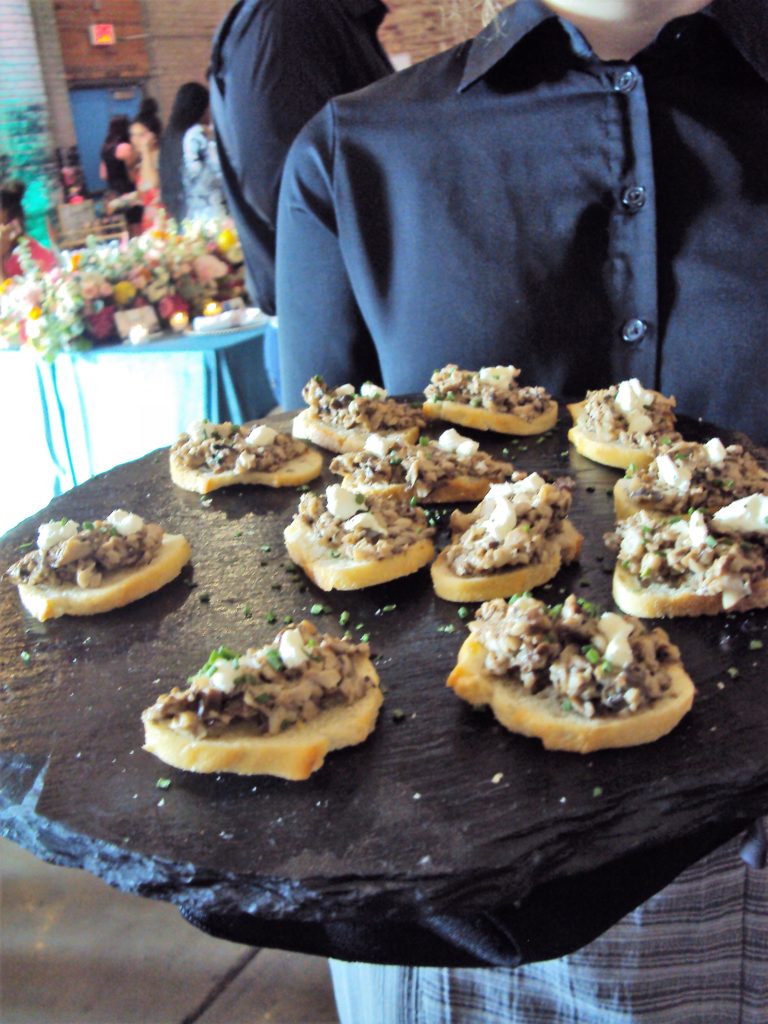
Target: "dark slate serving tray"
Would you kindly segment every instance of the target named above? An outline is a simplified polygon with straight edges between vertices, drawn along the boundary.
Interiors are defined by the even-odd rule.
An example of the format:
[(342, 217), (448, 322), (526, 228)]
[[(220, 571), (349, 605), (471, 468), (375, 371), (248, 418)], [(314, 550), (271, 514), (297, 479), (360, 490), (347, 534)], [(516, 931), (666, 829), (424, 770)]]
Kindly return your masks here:
[[(324, 594), (288, 566), (281, 534), (298, 502), (297, 491), (236, 487), (202, 500), (171, 485), (165, 449), (89, 480), (10, 532), (0, 543), (0, 571), (8, 566), (42, 521), (67, 515), (81, 521), (123, 506), (190, 538), (194, 560), (175, 583), (125, 609), (87, 619), (62, 619), (40, 625), (22, 611), (14, 587), (0, 586), (0, 829), (45, 860), (86, 868), (124, 890), (174, 901), (188, 912), (225, 906), (275, 921), (327, 922), (377, 915), (382, 920), (492, 911), (499, 906), (532, 902), (547, 885), (583, 875), (706, 832), (721, 839), (768, 808), (768, 612), (669, 622), (667, 627), (699, 689), (693, 711), (672, 734), (649, 746), (586, 756), (546, 752), (537, 741), (508, 734), (485, 712), (474, 712), (444, 686), (467, 628), (453, 605), (433, 595), (428, 572), (363, 592)], [(310, 780), (298, 784), (264, 777), (198, 776), (169, 768), (142, 750), (141, 711), (161, 692), (182, 681), (221, 643), (240, 649), (269, 641), (285, 616), (307, 617), (316, 602), (329, 609), (314, 621), (340, 634), (339, 614), (348, 609), (353, 634), (368, 633), (387, 695), (376, 731), (364, 745), (334, 754)], [(601, 538), (613, 526), (611, 488), (619, 475), (569, 451), (563, 419), (551, 436), (518, 440), (475, 434), (493, 454), (508, 448), (517, 468), (571, 474), (576, 480), (572, 519), (586, 536), (582, 560), (536, 594), (554, 603), (570, 590), (610, 607), (611, 557)], [(682, 423), (686, 437), (711, 436), (702, 426)]]

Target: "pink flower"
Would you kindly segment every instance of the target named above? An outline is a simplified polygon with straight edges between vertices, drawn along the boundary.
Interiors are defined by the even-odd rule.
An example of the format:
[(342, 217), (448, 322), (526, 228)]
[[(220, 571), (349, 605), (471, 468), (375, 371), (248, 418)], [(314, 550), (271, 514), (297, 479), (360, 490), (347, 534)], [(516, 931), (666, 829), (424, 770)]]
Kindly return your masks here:
[(215, 256), (209, 254), (197, 257), (194, 261), (194, 269), (200, 281), (204, 284), (209, 283), (223, 276), (228, 272), (228, 268), (226, 264)]

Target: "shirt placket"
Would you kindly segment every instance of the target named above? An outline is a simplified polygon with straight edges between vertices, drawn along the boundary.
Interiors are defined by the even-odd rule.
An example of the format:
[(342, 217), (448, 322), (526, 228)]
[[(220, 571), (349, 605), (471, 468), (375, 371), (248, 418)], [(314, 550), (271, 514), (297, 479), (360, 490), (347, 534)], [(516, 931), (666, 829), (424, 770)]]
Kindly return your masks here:
[(655, 183), (647, 97), (642, 76), (636, 67), (611, 65), (601, 76), (608, 95), (610, 129), (612, 133), (610, 145), (616, 147), (616, 181), (611, 183), (613, 213), (610, 222), (608, 284), (613, 310), (612, 372), (616, 380), (638, 377), (646, 387), (656, 387), (658, 370), (658, 293)]

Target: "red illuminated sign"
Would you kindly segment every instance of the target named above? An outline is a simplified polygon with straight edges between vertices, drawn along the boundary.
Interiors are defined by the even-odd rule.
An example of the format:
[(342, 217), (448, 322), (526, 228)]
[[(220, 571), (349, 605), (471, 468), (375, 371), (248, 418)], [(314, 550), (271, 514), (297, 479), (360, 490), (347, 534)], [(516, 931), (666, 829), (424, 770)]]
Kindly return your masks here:
[(113, 24), (106, 23), (104, 24), (93, 24), (89, 26), (89, 35), (90, 41), (93, 46), (112, 46), (116, 44), (116, 36), (115, 29)]

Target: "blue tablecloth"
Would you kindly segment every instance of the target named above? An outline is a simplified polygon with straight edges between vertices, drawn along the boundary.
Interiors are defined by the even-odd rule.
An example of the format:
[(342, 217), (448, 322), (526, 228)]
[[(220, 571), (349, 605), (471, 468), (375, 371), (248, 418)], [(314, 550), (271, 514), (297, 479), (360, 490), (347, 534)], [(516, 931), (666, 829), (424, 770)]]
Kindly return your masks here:
[(87, 352), (60, 355), (53, 364), (44, 364), (25, 351), (0, 350), (0, 422), (11, 467), (7, 478), (15, 484), (0, 491), (0, 534), (47, 503), (50, 499), (94, 475), (169, 444), (195, 419), (240, 422), (262, 416), (276, 404), (264, 369), (263, 327), (226, 334), (173, 336), (141, 345), (114, 345), (97, 347)]

